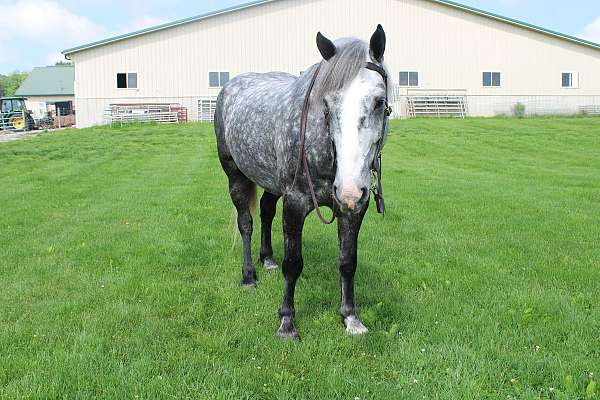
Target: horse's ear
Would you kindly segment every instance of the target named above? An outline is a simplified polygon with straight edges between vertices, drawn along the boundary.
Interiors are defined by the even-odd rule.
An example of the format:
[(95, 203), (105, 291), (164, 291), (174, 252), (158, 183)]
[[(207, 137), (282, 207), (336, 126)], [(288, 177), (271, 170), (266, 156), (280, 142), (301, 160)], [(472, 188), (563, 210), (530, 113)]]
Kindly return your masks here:
[(331, 59), (336, 53), (336, 49), (335, 45), (332, 41), (328, 39), (319, 32), (318, 31), (316, 39), (317, 46), (323, 58), (327, 60)]
[(383, 61), (383, 57), (385, 52), (386, 42), (386, 36), (385, 32), (379, 23), (376, 30), (372, 36), (370, 40), (370, 55), (374, 61), (381, 62)]

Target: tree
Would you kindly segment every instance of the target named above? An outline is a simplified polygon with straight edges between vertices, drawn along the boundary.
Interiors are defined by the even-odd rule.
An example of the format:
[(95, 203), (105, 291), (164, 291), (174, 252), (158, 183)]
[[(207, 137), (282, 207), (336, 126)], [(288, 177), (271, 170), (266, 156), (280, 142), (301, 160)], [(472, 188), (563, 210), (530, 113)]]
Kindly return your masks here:
[(55, 66), (72, 66), (73, 64), (73, 62), (71, 61), (57, 61), (55, 64)]
[(8, 75), (0, 75), (0, 95), (6, 97), (14, 96), (16, 92), (28, 75), (28, 73), (24, 72), (15, 72)]

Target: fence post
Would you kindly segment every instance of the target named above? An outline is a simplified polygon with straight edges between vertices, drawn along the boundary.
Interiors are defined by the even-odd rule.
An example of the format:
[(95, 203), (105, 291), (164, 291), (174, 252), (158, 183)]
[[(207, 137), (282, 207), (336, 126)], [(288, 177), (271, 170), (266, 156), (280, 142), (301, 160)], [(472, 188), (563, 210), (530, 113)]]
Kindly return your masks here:
[(59, 129), (61, 129), (61, 123), (60, 108), (58, 107), (56, 108), (57, 112), (58, 126)]

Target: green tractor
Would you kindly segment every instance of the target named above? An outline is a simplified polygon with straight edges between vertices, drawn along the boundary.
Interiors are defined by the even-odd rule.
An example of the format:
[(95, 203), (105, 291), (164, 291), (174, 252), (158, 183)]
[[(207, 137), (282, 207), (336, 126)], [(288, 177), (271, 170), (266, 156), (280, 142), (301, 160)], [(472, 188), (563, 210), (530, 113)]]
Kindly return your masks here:
[(26, 107), (25, 98), (21, 97), (5, 97), (0, 99), (0, 130), (11, 131), (16, 131), (20, 132), (33, 130), (35, 127), (35, 121)]

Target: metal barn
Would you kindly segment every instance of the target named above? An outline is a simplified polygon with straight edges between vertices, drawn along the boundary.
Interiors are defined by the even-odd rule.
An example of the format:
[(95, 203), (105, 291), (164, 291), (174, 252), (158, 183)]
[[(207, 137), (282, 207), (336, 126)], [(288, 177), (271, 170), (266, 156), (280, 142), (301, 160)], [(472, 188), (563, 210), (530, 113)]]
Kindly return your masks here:
[(233, 76), (250, 71), (259, 72), (278, 70), (298, 74), (320, 58), (315, 43), (315, 34), (319, 30), (332, 39), (345, 36), (355, 36), (367, 40), (379, 22), (384, 26), (388, 37), (386, 60), (395, 81), (395, 117), (408, 117), (418, 115), (441, 116), (491, 116), (511, 113), (516, 103), (522, 103), (529, 114), (572, 114), (582, 111), (594, 112), (600, 105), (600, 45), (446, 0), (262, 0), (65, 50), (64, 55), (75, 62), (75, 92), (78, 127), (86, 127), (103, 123), (106, 110), (115, 104), (174, 104), (186, 109), (189, 120), (211, 120), (214, 109), (214, 99), (223, 84)]
[(26, 97), (27, 108), (32, 111), (36, 119), (41, 118), (43, 113), (47, 111), (49, 106), (59, 109), (61, 115), (68, 115), (74, 113), (74, 103), (75, 99), (74, 92), (74, 67), (69, 65), (42, 67), (35, 68), (21, 85), (16, 92), (17, 96)]

